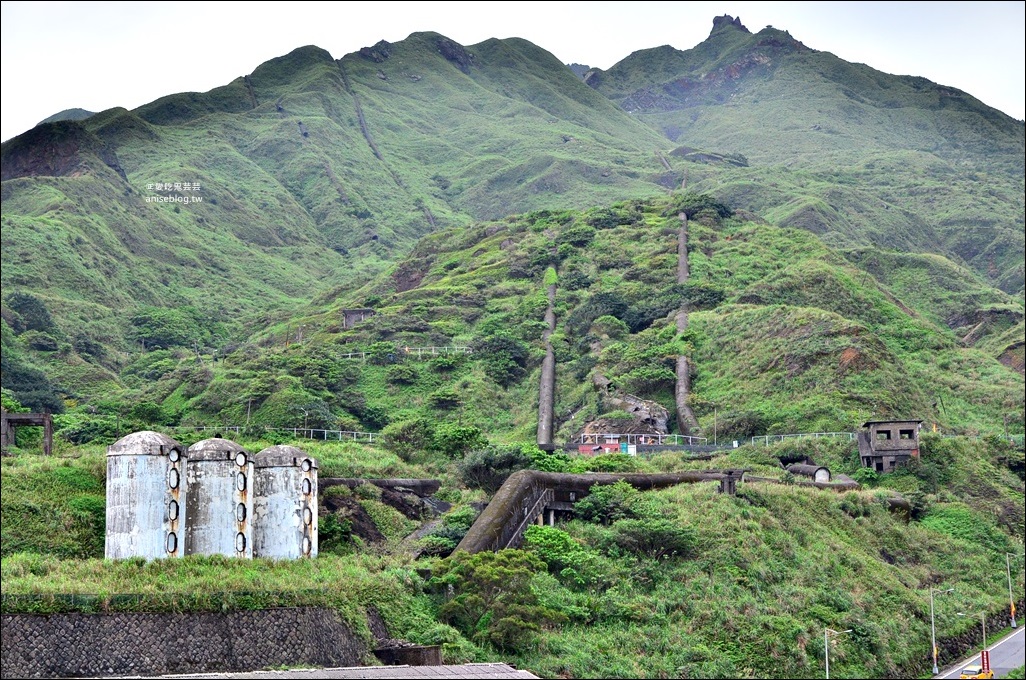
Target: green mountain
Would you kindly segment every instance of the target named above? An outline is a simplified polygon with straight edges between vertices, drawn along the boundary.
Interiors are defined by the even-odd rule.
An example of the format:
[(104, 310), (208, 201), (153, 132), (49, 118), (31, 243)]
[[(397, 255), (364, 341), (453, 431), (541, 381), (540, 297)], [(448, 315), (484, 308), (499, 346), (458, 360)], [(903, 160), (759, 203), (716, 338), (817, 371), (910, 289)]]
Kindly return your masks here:
[(75, 121), (79, 120), (83, 120), (91, 116), (95, 113), (81, 108), (74, 108), (64, 110), (52, 115), (41, 121), (37, 125), (62, 121), (71, 120)]
[[(220, 612), (288, 606), (328, 606), (372, 648), (371, 608), (394, 638), (441, 647), (446, 663), (508, 661), (544, 677), (821, 677), (825, 628), (846, 632), (828, 650), (837, 677), (919, 677), (929, 670), (933, 589), (951, 589), (935, 624), (942, 664), (977, 644), (977, 611), (995, 628), (1005, 624), (1009, 590), (1021, 608), (1024, 519), (1022, 449), (1007, 438), (1025, 431), (1023, 125), (947, 87), (846, 63), (770, 27), (754, 35), (732, 17), (719, 17), (707, 41), (685, 52), (666, 47), (635, 53), (606, 72), (563, 63), (522, 39), (490, 40), (467, 48), (432, 32), (336, 58), (305, 46), (211, 92), (173, 94), (143, 107), (45, 123), (2, 145), (0, 380), (3, 408), (55, 411), (56, 456), (37, 456), (38, 434), (23, 427), (3, 466), (3, 613)], [(180, 560), (104, 562), (105, 446), (134, 430), (158, 430), (188, 445), (210, 435), (210, 426), (254, 452), (288, 441), (318, 459), (320, 477), (439, 479), (432, 508), (453, 508), (429, 519), (419, 498), (367, 484), (326, 487), (319, 495), (319, 557), (296, 562), (193, 556)], [(735, 496), (698, 483), (647, 491), (611, 484), (578, 501), (571, 521), (528, 529), (523, 550), (450, 555), (497, 486), (512, 472), (671, 472), (745, 468)], [(863, 467), (847, 435), (756, 445), (763, 434), (849, 433), (868, 419), (922, 419), (921, 457), (885, 475)], [(557, 449), (590, 426), (609, 431), (690, 433), (727, 446), (700, 458), (680, 449), (644, 455), (569, 456)], [(859, 490), (814, 489), (780, 467), (805, 457), (859, 482)]]
[(716, 178), (692, 174), (691, 184), (729, 204), (743, 204), (779, 226), (796, 226), (823, 235), (832, 245), (872, 245), (909, 252), (935, 252), (968, 265), (1008, 292), (1021, 293), (1023, 281), (1024, 124), (988, 107), (964, 92), (917, 77), (893, 76), (807, 47), (785, 31), (768, 27), (754, 34), (730, 16), (716, 18), (711, 36), (696, 48), (682, 52), (666, 46), (634, 53), (607, 71), (590, 70), (584, 81), (679, 146), (674, 153), (686, 158), (705, 149), (746, 158), (750, 167), (717, 174)]
[[(394, 341), (432, 346), (481, 343), (503, 331), (520, 344), (497, 353), (512, 380), (536, 369), (543, 331), (542, 280), (551, 265), (561, 284), (555, 361), (579, 381), (599, 376), (666, 402), (667, 352), (684, 347), (696, 352), (696, 405), (703, 417), (730, 401), (729, 432), (849, 424), (865, 415), (914, 410), (956, 428), (992, 429), (1003, 421), (1004, 380), (969, 371), (985, 398), (956, 386), (941, 400), (933, 371), (963, 373), (969, 354), (1013, 381), (1022, 378), (1023, 125), (959, 92), (918, 79), (889, 76), (817, 51), (772, 28), (754, 35), (730, 17), (719, 17), (707, 41), (684, 53), (666, 47), (635, 53), (606, 72), (568, 68), (547, 52), (520, 39), (490, 40), (466, 48), (436, 33), (416, 33), (398, 44), (379, 43), (337, 60), (319, 47), (302, 47), (212, 92), (172, 94), (133, 111), (112, 109), (81, 120), (46, 123), (2, 145), (3, 385), (33, 408), (92, 407), (116, 394), (119, 404), (151, 399), (175, 419), (243, 417), (268, 394), (284, 403), (261, 422), (284, 425), (306, 402), (322, 404), (320, 420), (374, 429), (401, 420), (405, 412), (379, 388), (355, 389), (374, 369), (333, 369), (315, 380), (312, 365), (287, 366), (277, 353), (311, 354), (317, 337), (330, 364), (334, 353)], [(692, 292), (675, 286), (670, 267), (672, 218), (655, 217), (681, 196), (704, 197), (734, 216), (727, 233), (692, 251), (692, 268), (711, 296), (694, 314), (692, 336), (674, 340), (665, 319)], [(268, 378), (228, 406), (210, 393), (222, 364), (186, 370), (179, 363), (240, 352), (252, 371), (235, 376), (234, 391), (262, 371), (293, 378), (295, 393)], [(792, 360), (776, 358), (773, 343), (806, 328), (836, 340)], [(627, 326), (602, 329), (629, 347), (628, 357), (610, 359), (586, 326), (604, 316)], [(523, 434), (535, 423), (525, 395), (503, 413), (518, 415), (491, 427)], [(338, 333), (342, 307), (373, 307), (378, 314), (368, 325)], [(813, 370), (821, 358), (850, 348), (861, 358), (830, 375)], [(916, 354), (913, 389), (900, 389), (892, 369)], [(477, 244), (478, 234), (528, 223), (527, 234)], [(802, 400), (772, 390), (811, 370)], [(571, 414), (590, 400), (580, 385), (561, 407)], [(755, 392), (733, 380), (741, 368)], [(728, 338), (711, 329), (735, 328)]]

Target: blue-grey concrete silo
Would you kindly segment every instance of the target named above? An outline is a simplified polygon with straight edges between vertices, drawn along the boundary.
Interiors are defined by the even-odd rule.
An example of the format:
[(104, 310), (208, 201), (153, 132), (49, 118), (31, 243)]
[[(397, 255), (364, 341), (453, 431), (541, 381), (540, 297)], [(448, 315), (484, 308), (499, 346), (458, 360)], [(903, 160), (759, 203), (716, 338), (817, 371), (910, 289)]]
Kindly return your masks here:
[(211, 438), (196, 443), (188, 448), (186, 470), (188, 493), (186, 501), (188, 522), (185, 526), (185, 554), (211, 555), (216, 554), (249, 558), (253, 556), (252, 532), (254, 468), (251, 455), (240, 445), (224, 438)]
[(254, 487), (253, 556), (277, 559), (316, 557), (318, 549), (317, 529), (318, 525), (317, 474), (317, 462), (302, 450), (291, 446), (280, 445), (264, 449), (254, 457)]
[(157, 432), (143, 431), (126, 435), (107, 449), (106, 525), (105, 557), (109, 559), (180, 557), (184, 551), (183, 529), (186, 523), (187, 480), (185, 473), (186, 449), (177, 441)]

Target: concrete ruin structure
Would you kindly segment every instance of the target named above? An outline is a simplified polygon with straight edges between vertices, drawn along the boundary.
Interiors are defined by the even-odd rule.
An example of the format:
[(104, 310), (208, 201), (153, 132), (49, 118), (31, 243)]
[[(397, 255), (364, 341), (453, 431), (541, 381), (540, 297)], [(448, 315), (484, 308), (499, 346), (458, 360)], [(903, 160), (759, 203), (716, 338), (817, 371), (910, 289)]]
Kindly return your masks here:
[(810, 464), (796, 463), (787, 466), (786, 471), (796, 476), (807, 477), (816, 482), (823, 483), (827, 483), (831, 481), (831, 475), (828, 468)]
[(16, 445), (16, 428), (23, 426), (37, 426), (43, 428), (43, 453), (48, 456), (52, 454), (53, 442), (53, 421), (51, 413), (12, 413), (0, 408), (0, 451), (6, 454), (10, 448)]
[(276, 559), (290, 559), (316, 557), (318, 550), (318, 493), (317, 462), (300, 449), (292, 446), (279, 445), (266, 448), (254, 457), (254, 491), (253, 548), (254, 556)]
[(188, 493), (186, 498), (188, 522), (185, 529), (185, 554), (220, 555), (244, 558), (253, 558), (252, 524), (254, 467), (249, 453), (240, 445), (222, 438), (213, 438), (197, 442), (188, 448), (186, 471)]
[(352, 309), (342, 309), (342, 328), (347, 329), (351, 328), (356, 324), (376, 314), (376, 310), (369, 308), (356, 308)]
[(198, 442), (187, 449), (174, 439), (156, 432), (146, 431), (130, 434), (107, 448), (106, 559), (181, 557), (185, 555), (223, 555), (243, 558), (266, 557), (284, 560), (317, 556), (317, 462), (300, 449), (287, 446), (273, 446), (254, 456), (236, 443), (217, 437)]
[(858, 434), (858, 444), (860, 459), (863, 466), (879, 472), (891, 472), (898, 466), (914, 458), (919, 459), (919, 435), (922, 424), (922, 420), (903, 420), (899, 421), (869, 421), (863, 424), (862, 429)]
[(107, 457), (105, 559), (181, 557), (184, 552), (184, 528), (186, 524), (186, 449), (180, 443), (165, 435), (150, 430), (128, 434), (107, 449)]

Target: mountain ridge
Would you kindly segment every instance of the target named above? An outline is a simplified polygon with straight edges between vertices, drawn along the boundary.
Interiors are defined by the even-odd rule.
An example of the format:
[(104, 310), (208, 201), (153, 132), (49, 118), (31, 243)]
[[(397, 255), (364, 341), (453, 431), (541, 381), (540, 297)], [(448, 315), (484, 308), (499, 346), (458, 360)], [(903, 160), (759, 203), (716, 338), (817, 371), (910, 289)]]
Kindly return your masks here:
[[(71, 346), (68, 360), (96, 363), (115, 375), (138, 356), (140, 329), (133, 320), (152, 318), (152, 309), (203, 309), (203, 336), (222, 348), (315, 313), (380, 274), (432, 232), (470, 228), (518, 214), (609, 206), (628, 197), (655, 198), (684, 187), (777, 225), (811, 231), (836, 250), (879, 248), (940, 255), (974, 270), (982, 288), (999, 287), (1022, 301), (1022, 217), (1022, 126), (920, 79), (889, 76), (805, 47), (786, 32), (768, 28), (754, 34), (730, 16), (718, 17), (708, 39), (690, 51), (663, 47), (635, 52), (606, 72), (588, 69), (583, 80), (550, 53), (522, 39), (491, 39), (465, 47), (436, 32), (419, 32), (398, 43), (381, 42), (338, 58), (313, 45), (298, 48), (206, 93), (174, 93), (131, 111), (113, 108), (77, 122), (48, 123), (3, 144), (4, 294), (36, 291)], [(925, 310), (933, 319), (997, 319), (974, 307), (988, 295), (966, 298), (967, 309)], [(962, 334), (982, 342), (1007, 330), (996, 322)], [(624, 110), (623, 101), (644, 103), (646, 96), (665, 105)], [(42, 354), (54, 375), (69, 374), (52, 355)], [(149, 188), (179, 183), (202, 188), (187, 192)], [(8, 304), (3, 317), (12, 328), (19, 325), (18, 312)], [(75, 347), (106, 346), (102, 360)], [(941, 153), (918, 140), (947, 139)], [(817, 97), (794, 98), (803, 89)]]

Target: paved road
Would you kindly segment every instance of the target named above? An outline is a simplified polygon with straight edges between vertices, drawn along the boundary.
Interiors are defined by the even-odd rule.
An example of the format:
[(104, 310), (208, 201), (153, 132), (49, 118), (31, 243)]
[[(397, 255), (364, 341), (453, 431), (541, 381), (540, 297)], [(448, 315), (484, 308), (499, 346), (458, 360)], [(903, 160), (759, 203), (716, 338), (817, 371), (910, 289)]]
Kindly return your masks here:
[[(1021, 625), (1017, 629), (996, 643), (989, 647), (990, 653), (991, 666), (996, 678), (1004, 677), (1010, 671), (1026, 664), (1026, 626)], [(980, 663), (980, 654), (978, 653), (973, 656), (945, 669), (938, 675), (933, 677), (940, 679), (958, 678), (962, 668), (971, 663)]]

